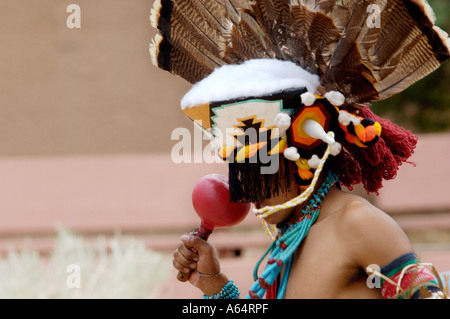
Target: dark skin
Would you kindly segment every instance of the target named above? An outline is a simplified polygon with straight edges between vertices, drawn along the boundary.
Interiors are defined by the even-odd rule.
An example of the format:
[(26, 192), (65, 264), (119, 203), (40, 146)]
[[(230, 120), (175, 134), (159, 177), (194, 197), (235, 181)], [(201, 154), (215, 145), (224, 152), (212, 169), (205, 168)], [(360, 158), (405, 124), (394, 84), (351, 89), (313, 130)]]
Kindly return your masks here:
[[(356, 195), (342, 191), (334, 185), (322, 202), (319, 217), (295, 253), (285, 295), (286, 299), (315, 298), (329, 299), (342, 298), (348, 299), (359, 298), (369, 299), (382, 297), (378, 289), (370, 289), (366, 283), (367, 278), (366, 267), (372, 264), (384, 266), (405, 253), (412, 252), (413, 248), (405, 234), (393, 219), (364, 199)], [(220, 263), (216, 249), (210, 243), (190, 234), (186, 234), (181, 237), (181, 242), (174, 254), (173, 264), (176, 269), (182, 271), (193, 270), (188, 282), (194, 284), (208, 296), (219, 292), (228, 280), (226, 274), (220, 273)], [(265, 221), (270, 224), (297, 221), (302, 206), (284, 210), (267, 217)], [(291, 191), (255, 204), (256, 208), (283, 203), (299, 194), (300, 190), (294, 183)], [(199, 276), (198, 272), (211, 275), (219, 275), (211, 277)]]

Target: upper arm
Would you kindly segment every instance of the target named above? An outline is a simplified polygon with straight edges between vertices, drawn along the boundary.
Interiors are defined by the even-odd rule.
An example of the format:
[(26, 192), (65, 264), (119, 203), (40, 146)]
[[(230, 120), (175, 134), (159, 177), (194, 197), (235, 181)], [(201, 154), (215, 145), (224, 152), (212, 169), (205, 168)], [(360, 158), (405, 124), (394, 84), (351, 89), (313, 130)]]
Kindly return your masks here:
[(408, 238), (401, 228), (392, 218), (363, 199), (355, 199), (347, 204), (341, 217), (340, 226), (340, 230), (343, 234), (342, 238), (344, 239), (348, 256), (354, 265), (364, 269), (371, 264), (375, 264), (381, 267), (386, 265), (403, 254), (414, 251)]

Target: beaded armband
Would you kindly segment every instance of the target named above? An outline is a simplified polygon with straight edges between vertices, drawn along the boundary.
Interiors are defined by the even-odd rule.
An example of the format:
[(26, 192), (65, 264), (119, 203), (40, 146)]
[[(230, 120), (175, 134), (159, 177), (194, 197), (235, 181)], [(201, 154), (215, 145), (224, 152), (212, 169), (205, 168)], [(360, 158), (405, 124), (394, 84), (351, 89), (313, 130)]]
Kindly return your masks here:
[(389, 264), (381, 268), (381, 285), (380, 290), (384, 299), (417, 299), (421, 297), (421, 290), (425, 289), (431, 293), (440, 291), (440, 288), (436, 280), (436, 277), (428, 269), (423, 266), (415, 253), (408, 253), (401, 256)]
[(238, 299), (240, 294), (238, 287), (234, 284), (233, 280), (230, 279), (227, 284), (223, 287), (219, 293), (209, 296), (203, 295), (203, 299)]

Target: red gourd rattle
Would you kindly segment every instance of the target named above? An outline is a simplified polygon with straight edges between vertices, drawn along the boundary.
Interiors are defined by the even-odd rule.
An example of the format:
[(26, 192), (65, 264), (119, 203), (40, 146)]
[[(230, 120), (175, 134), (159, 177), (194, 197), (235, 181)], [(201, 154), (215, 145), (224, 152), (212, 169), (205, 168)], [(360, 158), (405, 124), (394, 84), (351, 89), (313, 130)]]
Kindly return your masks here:
[[(200, 227), (195, 230), (195, 235), (207, 241), (209, 236), (215, 228), (225, 228), (234, 226), (241, 222), (247, 215), (251, 207), (251, 203), (234, 203), (229, 201), (229, 186), (227, 177), (219, 174), (210, 174), (201, 178), (193, 189), (192, 197), (192, 201), (194, 209), (201, 220)], [(185, 273), (180, 271), (177, 277), (179, 281), (187, 281), (191, 272)]]

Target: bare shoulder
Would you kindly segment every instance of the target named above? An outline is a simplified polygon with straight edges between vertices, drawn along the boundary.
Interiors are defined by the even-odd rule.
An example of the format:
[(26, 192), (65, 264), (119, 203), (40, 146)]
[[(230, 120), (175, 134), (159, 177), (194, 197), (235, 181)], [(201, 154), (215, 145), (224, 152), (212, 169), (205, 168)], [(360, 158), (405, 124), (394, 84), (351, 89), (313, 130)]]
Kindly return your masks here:
[(362, 197), (349, 193), (340, 191), (333, 195), (337, 208), (334, 213), (337, 218), (336, 224), (339, 235), (345, 245), (346, 249), (351, 256), (355, 263), (362, 267), (372, 264), (376, 264), (383, 266), (402, 255), (413, 250), (408, 238), (404, 232), (396, 222), (387, 214)]

